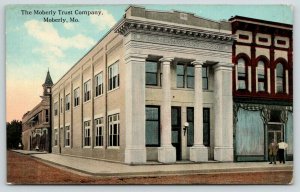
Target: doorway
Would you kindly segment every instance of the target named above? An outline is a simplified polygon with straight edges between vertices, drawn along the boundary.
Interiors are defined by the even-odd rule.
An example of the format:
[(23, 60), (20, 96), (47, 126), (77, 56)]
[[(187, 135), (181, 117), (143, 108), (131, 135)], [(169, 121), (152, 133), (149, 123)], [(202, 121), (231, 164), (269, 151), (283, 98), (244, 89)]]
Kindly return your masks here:
[(171, 109), (172, 133), (172, 139), (171, 137), (172, 144), (176, 149), (176, 161), (181, 160), (181, 108), (179, 107), (172, 107)]

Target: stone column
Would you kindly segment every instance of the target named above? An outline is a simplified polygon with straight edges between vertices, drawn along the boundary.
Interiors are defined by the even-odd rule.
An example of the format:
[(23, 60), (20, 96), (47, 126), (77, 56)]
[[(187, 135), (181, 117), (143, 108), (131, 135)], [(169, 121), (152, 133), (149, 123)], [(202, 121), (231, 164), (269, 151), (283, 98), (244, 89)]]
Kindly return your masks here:
[(232, 70), (233, 64), (225, 63), (219, 63), (214, 66), (214, 92), (215, 114), (215, 135), (214, 159), (218, 161), (233, 161), (233, 110), (232, 87)]
[(163, 58), (159, 60), (162, 62), (163, 70), (162, 86), (163, 92), (163, 97), (161, 115), (161, 147), (158, 148), (158, 160), (159, 162), (168, 163), (172, 163), (176, 161), (176, 149), (172, 146), (171, 142), (172, 130), (171, 121), (171, 83), (170, 66), (173, 59), (174, 58)]
[(202, 68), (203, 62), (195, 61), (191, 63), (195, 66), (195, 76), (194, 101), (194, 144), (190, 149), (190, 160), (192, 161), (199, 162), (203, 162), (208, 161), (208, 149), (203, 144), (203, 100), (202, 79)]
[(146, 163), (146, 158), (145, 135), (145, 63), (146, 55), (136, 54), (130, 54), (125, 56), (126, 68), (126, 77), (124, 77), (125, 83), (125, 110), (126, 128), (125, 135), (126, 139), (125, 150), (125, 163), (130, 164), (139, 164)]

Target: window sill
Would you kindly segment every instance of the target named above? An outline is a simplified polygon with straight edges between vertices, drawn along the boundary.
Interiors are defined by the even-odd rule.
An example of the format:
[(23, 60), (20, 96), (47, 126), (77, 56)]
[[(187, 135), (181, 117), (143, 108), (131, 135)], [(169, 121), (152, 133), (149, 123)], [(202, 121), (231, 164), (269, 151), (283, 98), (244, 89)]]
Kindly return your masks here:
[(87, 104), (87, 103), (91, 102), (91, 99), (90, 99), (87, 101), (83, 102), (83, 104)]
[(121, 87), (119, 86), (111, 90), (108, 90), (107, 93), (108, 94), (114, 91), (119, 89)]
[(75, 109), (79, 107), (80, 105), (80, 104), (76, 106), (73, 106), (73, 109)]
[(71, 146), (64, 146), (64, 148), (71, 148)]
[(94, 99), (102, 98), (101, 97), (105, 94), (101, 94), (99, 95), (94, 97)]
[(162, 86), (148, 85), (146, 85), (146, 88), (157, 89), (162, 89)]
[(94, 146), (95, 149), (103, 149), (105, 147), (101, 146)]
[(90, 146), (83, 146), (84, 149), (90, 149), (92, 147)]
[(118, 146), (108, 146), (107, 149), (118, 150), (121, 148)]

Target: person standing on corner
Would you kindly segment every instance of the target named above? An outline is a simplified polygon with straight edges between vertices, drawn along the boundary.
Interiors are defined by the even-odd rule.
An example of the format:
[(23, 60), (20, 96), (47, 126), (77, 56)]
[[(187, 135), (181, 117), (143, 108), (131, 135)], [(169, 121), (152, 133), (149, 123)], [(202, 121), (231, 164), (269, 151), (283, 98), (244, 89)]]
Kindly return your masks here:
[(280, 143), (278, 143), (278, 149), (279, 147), (278, 151), (279, 159), (280, 163), (284, 162), (282, 163), (285, 164), (285, 150), (287, 149), (288, 145), (289, 144), (285, 143), (281, 138)]
[(272, 164), (274, 162), (275, 165), (276, 163), (276, 159), (278, 148), (278, 144), (274, 141), (276, 140), (272, 140), (272, 141), (269, 145), (269, 151), (270, 163), (268, 164)]

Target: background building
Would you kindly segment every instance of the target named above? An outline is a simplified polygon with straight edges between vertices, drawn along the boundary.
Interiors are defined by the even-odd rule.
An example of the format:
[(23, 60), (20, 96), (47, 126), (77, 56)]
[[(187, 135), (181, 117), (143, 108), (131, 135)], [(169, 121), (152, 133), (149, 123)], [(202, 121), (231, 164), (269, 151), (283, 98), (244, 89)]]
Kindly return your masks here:
[(218, 22), (196, 16), (192, 14), (175, 11), (171, 12), (152, 11), (132, 6), (127, 9), (123, 19), (66, 73), (52, 88), (52, 134), (53, 152), (57, 153), (89, 157), (133, 164), (149, 161), (158, 161), (171, 164), (177, 160), (206, 161), (212, 159), (220, 161), (229, 161), (233, 160), (232, 71), (232, 46), (231, 23), (224, 21)]
[(268, 145), (274, 138), (278, 143), (281, 138), (288, 143), (287, 159), (292, 159), (293, 153), (293, 62), (292, 58), (293, 52), (293, 43), (292, 39), (293, 33), (293, 27), (291, 25), (237, 16), (230, 19), (232, 26), (232, 34), (237, 37), (233, 47), (232, 56), (232, 61), (235, 65), (233, 72), (233, 89), (234, 111), (234, 155), (236, 161), (263, 161), (268, 159)]
[(53, 84), (49, 71), (48, 72), (45, 81), (43, 85), (43, 92), (42, 101), (30, 111), (24, 114), (22, 120), (22, 142), (24, 146), (23, 149), (26, 150), (35, 150), (46, 151), (51, 152), (51, 112), (50, 108), (51, 98), (51, 88)]

